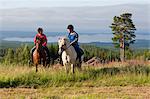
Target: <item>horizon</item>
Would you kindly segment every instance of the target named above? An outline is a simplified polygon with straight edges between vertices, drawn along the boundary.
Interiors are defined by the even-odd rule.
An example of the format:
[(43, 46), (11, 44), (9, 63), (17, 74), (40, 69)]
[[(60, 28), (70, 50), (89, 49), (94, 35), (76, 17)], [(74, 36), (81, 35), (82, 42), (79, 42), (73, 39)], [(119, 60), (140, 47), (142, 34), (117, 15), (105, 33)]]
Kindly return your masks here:
[[(83, 43), (98, 42), (112, 42), (111, 37), (112, 39), (113, 35), (112, 33), (98, 32), (100, 33), (85, 33), (77, 32), (79, 35), (79, 42)], [(34, 37), (37, 32), (12, 32), (10, 31), (8, 32), (4, 31), (6, 32), (1, 32), (2, 34), (6, 34), (1, 36), (1, 40), (8, 41), (13, 41), (28, 42), (32, 42)], [(65, 36), (69, 35), (68, 34), (67, 31), (65, 32), (45, 32), (43, 33), (47, 36), (48, 42), (57, 42), (58, 38)], [(148, 40), (150, 42), (149, 38), (149, 34), (148, 32), (142, 33), (141, 32), (137, 33), (135, 31), (136, 39), (137, 40)], [(92, 38), (94, 39), (91, 39)]]

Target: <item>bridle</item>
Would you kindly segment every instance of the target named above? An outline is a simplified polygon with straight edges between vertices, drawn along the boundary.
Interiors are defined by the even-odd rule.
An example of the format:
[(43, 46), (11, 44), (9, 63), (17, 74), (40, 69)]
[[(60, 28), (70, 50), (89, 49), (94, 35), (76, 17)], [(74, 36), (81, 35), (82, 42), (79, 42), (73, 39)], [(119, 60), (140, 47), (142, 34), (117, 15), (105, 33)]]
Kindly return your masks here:
[[(40, 53), (42, 45), (40, 40), (39, 40), (37, 41), (36, 42), (36, 48)], [(39, 45), (37, 45), (37, 44), (38, 44)], [(38, 46), (38, 49), (37, 47)]]
[(64, 51), (68, 49), (71, 45), (70, 46), (70, 43), (68, 47), (66, 41), (63, 45), (62, 44), (60, 48), (59, 46), (59, 51), (62, 51), (58, 53), (60, 53), (60, 54)]
[[(71, 45), (70, 45), (66, 47), (66, 42), (65, 44), (61, 46), (61, 48), (63, 51), (68, 49)], [(67, 48), (64, 48), (65, 47)]]
[(64, 44), (60, 47), (61, 51), (64, 51), (68, 48), (64, 48), (66, 47), (66, 44)]

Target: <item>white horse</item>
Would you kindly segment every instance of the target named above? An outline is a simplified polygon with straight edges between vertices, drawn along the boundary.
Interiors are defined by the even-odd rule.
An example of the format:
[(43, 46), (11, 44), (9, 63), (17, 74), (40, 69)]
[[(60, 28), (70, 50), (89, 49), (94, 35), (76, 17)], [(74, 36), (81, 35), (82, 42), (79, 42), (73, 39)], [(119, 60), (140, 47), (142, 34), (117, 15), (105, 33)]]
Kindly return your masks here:
[[(69, 71), (70, 69), (73, 74), (75, 70), (74, 70), (76, 66), (80, 71), (81, 69), (81, 62), (80, 62), (78, 58), (77, 60), (77, 54), (73, 46), (69, 44), (71, 43), (69, 41), (66, 37), (62, 37), (61, 39), (60, 37), (58, 41), (59, 49), (58, 53), (62, 53), (61, 59), (62, 57), (63, 64), (67, 73), (69, 73)], [(80, 59), (83, 60), (83, 57)]]

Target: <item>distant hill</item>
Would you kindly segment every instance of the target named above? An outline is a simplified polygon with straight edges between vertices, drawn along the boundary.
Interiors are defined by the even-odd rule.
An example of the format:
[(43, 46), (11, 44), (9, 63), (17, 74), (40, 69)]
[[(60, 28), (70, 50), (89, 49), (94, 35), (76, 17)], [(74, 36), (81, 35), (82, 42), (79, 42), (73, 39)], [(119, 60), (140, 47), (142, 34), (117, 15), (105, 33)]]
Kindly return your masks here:
[[(146, 48), (150, 49), (150, 40), (136, 40), (136, 42), (135, 43), (131, 45), (131, 48), (141, 49), (142, 48)], [(94, 45), (100, 47), (113, 48), (114, 44), (113, 46), (113, 43), (107, 42), (91, 42), (93, 43), (88, 43), (86, 44)]]
[[(3, 41), (5, 40), (1, 41), (0, 45), (0, 49), (3, 48), (15, 48), (21, 46), (23, 44), (27, 44), (33, 46), (34, 45), (33, 42), (25, 42), (11, 41)], [(132, 46), (131, 44), (131, 48), (136, 49), (134, 48), (139, 49), (150, 49), (150, 40), (136, 40), (136, 41)], [(80, 43), (82, 46), (82, 44), (85, 45), (83, 44), (89, 45), (93, 45), (98, 47), (107, 48), (114, 48), (113, 44), (110, 42), (92, 42), (90, 43)], [(47, 43), (50, 44), (58, 44), (55, 42), (51, 43)]]

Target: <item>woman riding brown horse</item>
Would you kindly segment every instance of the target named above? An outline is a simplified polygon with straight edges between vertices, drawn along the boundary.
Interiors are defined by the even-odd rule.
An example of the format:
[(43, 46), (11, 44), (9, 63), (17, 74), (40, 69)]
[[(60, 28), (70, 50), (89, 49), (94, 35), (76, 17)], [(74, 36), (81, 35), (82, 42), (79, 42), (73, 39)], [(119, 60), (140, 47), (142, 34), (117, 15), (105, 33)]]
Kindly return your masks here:
[(35, 43), (36, 48), (34, 52), (33, 53), (33, 62), (36, 67), (36, 73), (38, 70), (38, 64), (40, 64), (42, 60), (42, 62), (44, 67), (46, 67), (47, 63), (46, 62), (46, 53), (44, 49), (42, 47), (42, 41), (39, 39), (37, 39), (36, 44)]

